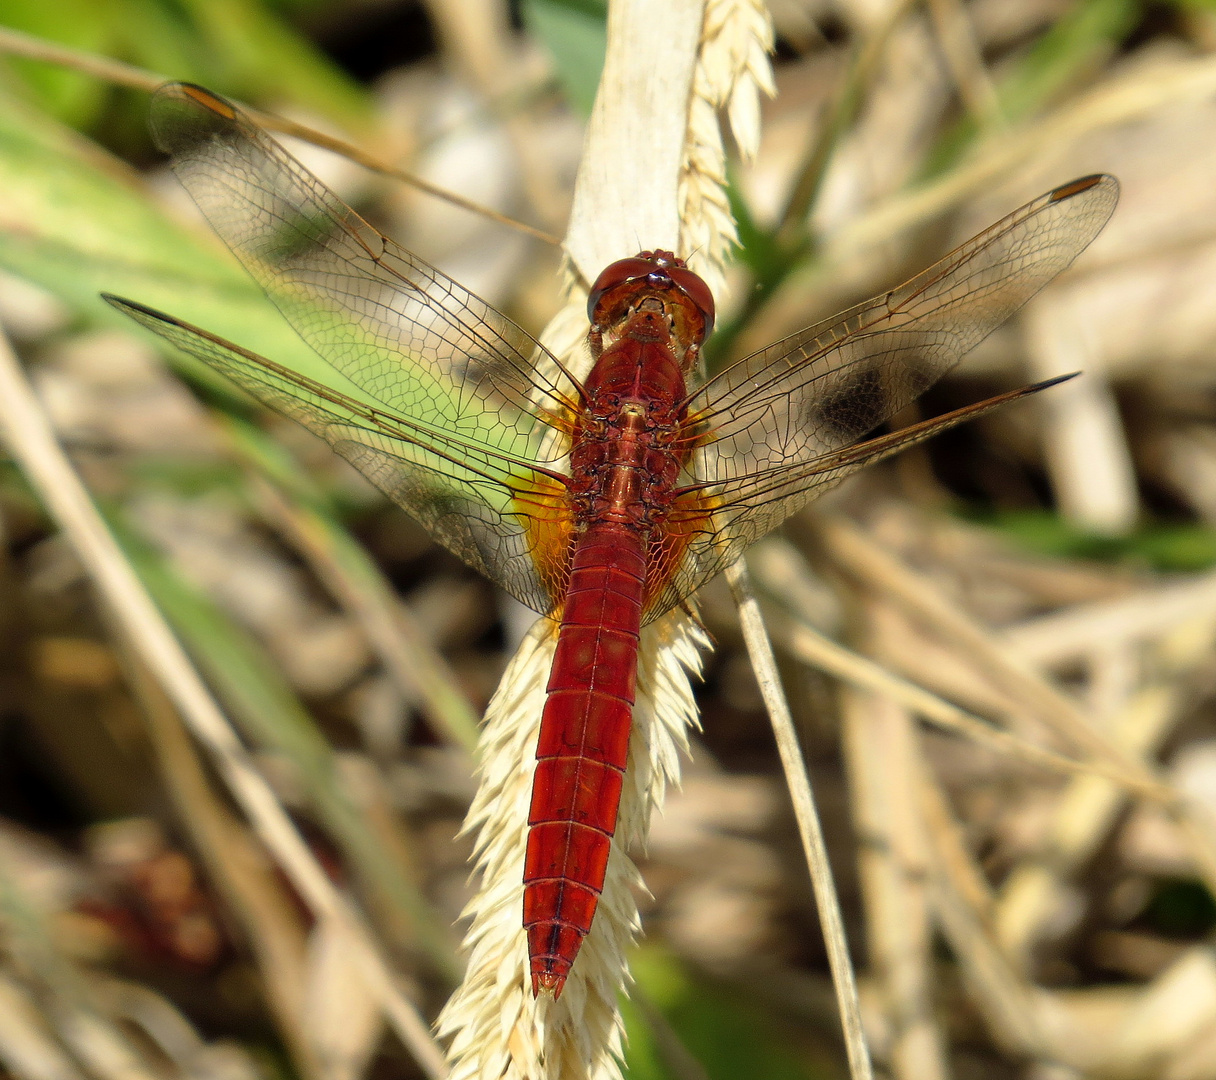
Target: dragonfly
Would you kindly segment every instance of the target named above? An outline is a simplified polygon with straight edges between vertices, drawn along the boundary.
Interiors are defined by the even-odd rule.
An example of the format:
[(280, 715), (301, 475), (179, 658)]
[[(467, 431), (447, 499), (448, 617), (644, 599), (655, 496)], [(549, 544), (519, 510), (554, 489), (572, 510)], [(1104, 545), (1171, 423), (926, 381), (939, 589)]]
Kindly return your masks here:
[(341, 376), (339, 390), (136, 301), (106, 295), (108, 302), (174, 346), (214, 367), (256, 398), (320, 435), (444, 546), (512, 596), (557, 623), (557, 641), (540, 725), (523, 876), (523, 912), (532, 993), (560, 995), (594, 919), (606, 871), (627, 764), (641, 628), (686, 602), (702, 586), (809, 501), (864, 466), (1061, 380), (1034, 383), (883, 435), (869, 434), (911, 402), (1072, 262), (1114, 213), (1119, 184), (1109, 175), (1090, 175), (1055, 188), (1005, 217), (905, 283), (699, 379), (698, 358), (715, 321), (715, 299), (704, 281), (671, 251), (647, 250), (608, 265), (589, 290), (588, 374), (580, 376), (506, 316), (370, 226), (231, 102), (195, 85), (173, 82), (155, 93), (150, 113), (154, 139), (207, 219), (303, 340)]

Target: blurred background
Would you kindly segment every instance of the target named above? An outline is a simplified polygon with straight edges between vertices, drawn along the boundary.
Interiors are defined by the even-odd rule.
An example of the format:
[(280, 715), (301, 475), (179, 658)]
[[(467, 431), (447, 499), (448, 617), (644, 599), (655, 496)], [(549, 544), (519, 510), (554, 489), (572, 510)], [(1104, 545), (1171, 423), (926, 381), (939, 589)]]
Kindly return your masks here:
[[(739, 356), (895, 284), (1031, 197), (1087, 172), (1116, 173), (1124, 192), (1113, 222), (1071, 271), (900, 418), (911, 422), (1035, 379), (1081, 369), (1085, 376), (866, 472), (756, 547), (751, 559), (822, 808), (877, 1062), (890, 1077), (1216, 1078), (1216, 424), (1216, 9), (1210, 0), (772, 0), (777, 95), (764, 105), (757, 160), (728, 168), (740, 240), (709, 363)], [(476, 723), (530, 617), (444, 551), (308, 433), (253, 406), (206, 370), (140, 336), (96, 297), (103, 290), (138, 299), (286, 363), (303, 346), (195, 216), (146, 134), (147, 85), (184, 78), (356, 144), (379, 161), (532, 227), (527, 233), (297, 140), (290, 149), (373, 222), (537, 334), (560, 306), (560, 238), (606, 40), (601, 0), (0, 0), (0, 320), (112, 530), (335, 882), (356, 897), (428, 1020), (459, 978), (460, 911), (471, 894), (461, 822), (473, 793)], [(74, 554), (16, 464), (0, 457), (0, 1068), (21, 1080), (129, 1077), (415, 1077), (423, 1074), (384, 1025), (340, 938), (312, 922), (138, 658), (116, 636)], [(770, 731), (725, 586), (716, 581), (700, 604), (715, 645), (699, 692), (704, 728), (643, 858), (645, 938), (635, 957), (625, 1070), (633, 1079), (845, 1076), (821, 935)]]

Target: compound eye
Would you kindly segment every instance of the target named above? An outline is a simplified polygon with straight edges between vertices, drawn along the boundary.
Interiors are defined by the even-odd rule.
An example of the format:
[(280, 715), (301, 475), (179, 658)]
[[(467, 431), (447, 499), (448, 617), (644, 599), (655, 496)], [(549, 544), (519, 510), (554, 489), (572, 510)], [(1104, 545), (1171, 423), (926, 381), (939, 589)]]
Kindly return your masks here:
[(704, 317), (705, 325), (702, 341), (709, 336), (715, 321), (715, 302), (711, 291), (703, 279), (694, 272), (684, 267), (672, 267), (667, 270), (673, 281), (689, 298), (693, 302)]
[(590, 322), (595, 323), (596, 319), (595, 314), (601, 298), (609, 291), (636, 279), (646, 277), (655, 270), (655, 265), (649, 258), (633, 257), (620, 260), (609, 265), (597, 278), (590, 291), (588, 301), (588, 316)]

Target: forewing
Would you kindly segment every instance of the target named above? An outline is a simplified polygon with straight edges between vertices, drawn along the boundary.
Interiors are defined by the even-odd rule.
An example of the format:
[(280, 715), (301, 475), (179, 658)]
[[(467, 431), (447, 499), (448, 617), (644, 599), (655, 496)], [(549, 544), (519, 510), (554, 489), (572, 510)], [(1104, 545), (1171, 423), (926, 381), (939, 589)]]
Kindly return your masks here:
[(106, 295), (106, 301), (175, 346), (221, 372), (258, 399), (318, 434), (420, 523), (441, 544), (531, 608), (544, 613), (551, 610), (561, 583), (542, 581), (529, 551), (538, 525), (560, 520), (566, 512), (560, 479), (526, 459), (516, 458), (455, 432), (355, 400), (196, 327), (131, 301)]
[[(177, 83), (160, 88), (153, 100), (151, 125), (157, 145), (172, 157), (174, 171), (215, 230), (247, 268), (298, 333), (319, 355), (391, 412), (437, 427), (445, 427), (490, 448), (536, 457), (546, 445), (554, 457), (563, 449), (544, 437), (545, 426), (565, 416), (578, 391), (560, 372), (556, 361), (524, 331), (476, 296), (377, 232), (234, 106), (200, 87)], [(555, 375), (538, 372), (533, 360), (539, 356)]]
[[(692, 397), (690, 427), (699, 423), (708, 443), (698, 457), (697, 478), (722, 483), (769, 469), (806, 463), (850, 444), (905, 407), (1069, 265), (1094, 238), (1112, 214), (1118, 195), (1118, 183), (1110, 176), (1090, 176), (1052, 190), (993, 225), (902, 286), (774, 344), (733, 365), (699, 389)], [(766, 514), (761, 535), (780, 521)]]

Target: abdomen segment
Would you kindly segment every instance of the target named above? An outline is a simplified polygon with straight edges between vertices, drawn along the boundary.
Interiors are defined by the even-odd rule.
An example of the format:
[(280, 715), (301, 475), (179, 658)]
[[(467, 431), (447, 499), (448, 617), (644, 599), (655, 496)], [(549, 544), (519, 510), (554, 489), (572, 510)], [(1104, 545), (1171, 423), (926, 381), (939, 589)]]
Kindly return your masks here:
[(528, 938), (533, 993), (546, 989), (558, 996), (593, 918), (603, 886), (611, 839), (615, 830), (627, 757), (635, 692), (638, 640), (646, 575), (644, 538), (636, 531), (612, 522), (589, 525), (576, 546), (540, 731), (525, 864), (524, 923)]

